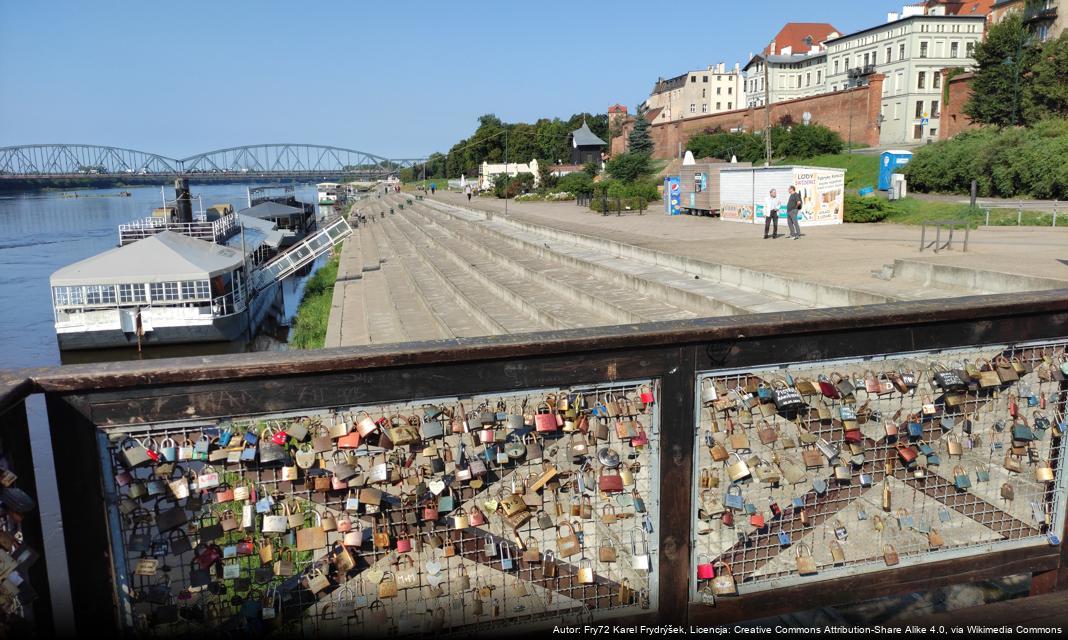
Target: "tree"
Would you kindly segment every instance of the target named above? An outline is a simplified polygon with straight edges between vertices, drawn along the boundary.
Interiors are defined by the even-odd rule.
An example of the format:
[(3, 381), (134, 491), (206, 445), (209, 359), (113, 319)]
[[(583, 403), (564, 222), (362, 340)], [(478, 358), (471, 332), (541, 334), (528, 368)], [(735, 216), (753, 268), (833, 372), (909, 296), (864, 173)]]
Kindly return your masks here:
[(1059, 37), (1046, 43), (1038, 53), (1024, 92), (1024, 109), (1026, 120), (1031, 124), (1047, 118), (1054, 117), (1068, 118), (1068, 32), (1062, 32)]
[(1026, 73), (1032, 66), (1036, 57), (1036, 50), (1031, 44), (1031, 35), (1023, 22), (1020, 12), (1013, 12), (1001, 22), (990, 27), (985, 40), (977, 44), (974, 54), (976, 68), (971, 97), (964, 107), (964, 112), (975, 121), (999, 126), (1018, 125), (1024, 123), (1022, 101)]
[(628, 138), (628, 151), (635, 153), (639, 153), (649, 155), (653, 152), (654, 146), (649, 129), (650, 127), (649, 123), (645, 117), (644, 109), (639, 109), (633, 128)]
[(618, 155), (607, 162), (606, 172), (617, 180), (627, 183), (635, 182), (649, 175), (652, 171), (650, 155), (643, 152), (631, 151)]

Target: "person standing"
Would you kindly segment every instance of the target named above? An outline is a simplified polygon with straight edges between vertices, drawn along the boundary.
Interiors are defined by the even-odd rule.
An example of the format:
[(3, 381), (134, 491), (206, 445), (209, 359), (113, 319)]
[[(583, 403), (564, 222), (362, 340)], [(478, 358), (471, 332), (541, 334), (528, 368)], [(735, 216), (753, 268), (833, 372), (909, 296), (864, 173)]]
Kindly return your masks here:
[(472, 197), (472, 189), (470, 184), (466, 184), (465, 187), (465, 193), (468, 201), (470, 202)]
[(773, 228), (771, 238), (777, 238), (778, 213), (781, 207), (781, 203), (777, 196), (777, 190), (771, 189), (765, 203), (764, 210), (765, 217), (764, 234), (764, 239), (769, 239), (769, 228)]
[(802, 198), (793, 185), (789, 186), (789, 195), (787, 205), (787, 217), (790, 237), (794, 239), (799, 239), (801, 235), (798, 220), (798, 214), (802, 205)]
[(436, 184), (432, 182), (430, 185), (431, 196), (432, 194), (433, 196), (436, 192)]

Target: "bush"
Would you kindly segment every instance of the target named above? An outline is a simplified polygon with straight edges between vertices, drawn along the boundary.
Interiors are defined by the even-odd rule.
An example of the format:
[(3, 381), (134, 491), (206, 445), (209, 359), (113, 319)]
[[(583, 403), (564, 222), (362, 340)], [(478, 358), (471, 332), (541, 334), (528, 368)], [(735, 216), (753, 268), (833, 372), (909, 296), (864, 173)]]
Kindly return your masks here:
[(971, 181), (976, 179), (979, 195), (986, 197), (1013, 197), (1026, 196), (1045, 199), (1065, 199), (1068, 195), (1068, 143), (1068, 120), (1053, 119), (1042, 122), (1030, 129), (985, 127), (963, 133), (955, 138), (922, 147), (903, 170), (911, 188), (923, 192), (969, 193)]
[(887, 218), (891, 212), (891, 207), (888, 202), (876, 197), (863, 197), (847, 193), (844, 198), (844, 222), (849, 223), (868, 223), (879, 222)]
[(844, 149), (844, 143), (840, 135), (829, 128), (819, 125), (793, 126), (774, 149), (778, 157), (794, 157), (805, 159), (824, 154), (838, 154)]
[[(771, 137), (773, 153), (777, 157), (790, 157), (804, 160), (819, 155), (840, 153), (844, 147), (841, 136), (827, 127), (817, 124), (772, 127)], [(766, 151), (763, 134), (747, 133), (711, 133), (692, 137), (686, 147), (698, 158), (710, 157), (728, 161), (735, 155), (739, 161), (757, 163), (765, 161)]]
[(625, 182), (633, 182), (647, 177), (652, 171), (650, 156), (643, 153), (631, 152), (618, 155), (609, 160), (606, 165), (606, 172), (613, 178)]
[(594, 185), (593, 178), (587, 173), (583, 171), (565, 175), (558, 179), (555, 189), (557, 191), (588, 194), (593, 192)]
[(497, 198), (513, 198), (520, 194), (529, 192), (533, 189), (534, 179), (534, 175), (530, 173), (521, 173), (512, 177), (502, 176), (495, 177), (493, 190), (494, 194)]

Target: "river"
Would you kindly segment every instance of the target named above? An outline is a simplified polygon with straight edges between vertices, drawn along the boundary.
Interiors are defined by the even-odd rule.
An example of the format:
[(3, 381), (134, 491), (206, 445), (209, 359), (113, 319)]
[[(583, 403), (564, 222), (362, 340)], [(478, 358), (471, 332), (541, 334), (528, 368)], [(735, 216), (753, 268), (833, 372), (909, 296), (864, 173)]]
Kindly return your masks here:
[[(62, 362), (54, 334), (49, 277), (57, 269), (117, 246), (119, 224), (150, 215), (153, 208), (160, 206), (162, 197), (160, 187), (124, 187), (126, 188), (0, 193), (0, 310), (0, 346), (0, 369), (56, 365)], [(65, 363), (149, 357), (149, 358), (285, 347), (266, 335), (249, 348), (242, 344), (182, 345), (149, 349), (139, 356), (135, 349), (73, 352), (64, 353), (62, 359)], [(194, 212), (199, 209), (197, 195), (204, 208), (219, 203), (231, 203), (237, 210), (247, 206), (247, 187), (264, 186), (243, 184), (201, 185), (193, 184)], [(286, 282), (287, 313), (294, 313), (303, 283)], [(315, 184), (299, 184), (294, 186), (297, 199), (307, 202), (316, 202)], [(173, 188), (164, 187), (167, 198), (174, 199)], [(122, 191), (130, 192), (130, 197), (119, 197)]]

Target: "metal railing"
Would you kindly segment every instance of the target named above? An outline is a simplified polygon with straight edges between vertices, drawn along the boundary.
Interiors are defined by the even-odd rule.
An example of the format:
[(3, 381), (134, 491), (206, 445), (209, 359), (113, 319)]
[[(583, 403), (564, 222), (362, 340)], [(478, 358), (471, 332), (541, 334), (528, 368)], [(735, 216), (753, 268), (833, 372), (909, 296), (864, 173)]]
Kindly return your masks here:
[[(947, 350), (1010, 348), (1012, 354), (1044, 354), (1042, 345), (1063, 341), (1068, 319), (1068, 290), (1028, 293), (750, 315), (518, 335), (302, 352), (268, 352), (159, 361), (100, 363), (0, 375), (0, 406), (16, 406), (28, 393), (45, 393), (53, 442), (64, 443), (53, 451), (63, 522), (78, 523), (64, 532), (77, 630), (119, 629), (114, 566), (107, 554), (86, 554), (84, 549), (111, 549), (106, 498), (83, 487), (105, 486), (115, 478), (90, 451), (103, 451), (108, 434), (186, 424), (224, 424), (236, 418), (304, 415), (333, 407), (392, 407), (432, 398), (510, 397), (524, 390), (565, 389), (645, 380), (653, 384), (658, 421), (659, 481), (646, 498), (659, 504), (659, 515), (648, 524), (660, 535), (660, 551), (651, 560), (657, 606), (627, 618), (634, 623), (717, 624), (1022, 573), (1035, 574), (1031, 591), (1056, 590), (1068, 553), (1057, 543), (996, 546), (982, 553), (936, 554), (918, 563), (907, 557), (897, 566), (792, 579), (757, 593), (717, 598), (714, 609), (692, 599), (694, 560), (691, 528), (703, 441), (694, 437), (703, 412), (699, 380), (705, 375), (725, 379), (740, 372), (779, 371), (784, 362), (801, 368), (844, 367), (843, 358), (869, 369), (882, 357), (928, 358)], [(1058, 395), (1048, 412), (1058, 411), (1068, 385), (1061, 376), (1049, 389)], [(984, 523), (993, 509), (972, 501), (963, 506)], [(956, 500), (943, 481), (926, 487), (940, 498)], [(744, 545), (730, 552), (750, 562)], [(829, 424), (818, 428), (840, 435), (843, 429)], [(768, 549), (765, 538), (755, 538), (753, 548)], [(1062, 494), (1057, 494), (1056, 513), (1064, 513)], [(462, 553), (475, 553), (476, 541), (469, 541)], [(527, 585), (542, 594), (546, 584)], [(925, 421), (925, 435), (938, 425)], [(567, 440), (553, 440), (553, 446), (567, 447)], [(881, 456), (889, 449), (873, 447)]]
[(153, 217), (148, 217), (129, 223), (119, 224), (119, 242), (120, 246), (153, 236), (164, 231), (172, 231), (198, 239), (217, 243), (225, 240), (235, 233), (237, 228), (236, 216), (228, 215), (211, 222), (205, 220), (188, 223), (169, 222), (163, 218)]

